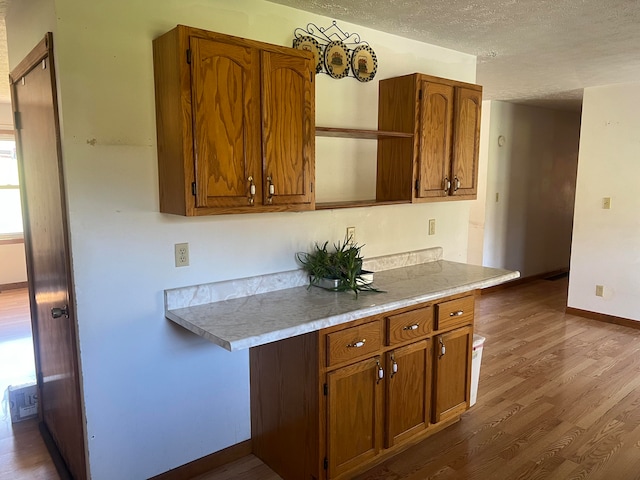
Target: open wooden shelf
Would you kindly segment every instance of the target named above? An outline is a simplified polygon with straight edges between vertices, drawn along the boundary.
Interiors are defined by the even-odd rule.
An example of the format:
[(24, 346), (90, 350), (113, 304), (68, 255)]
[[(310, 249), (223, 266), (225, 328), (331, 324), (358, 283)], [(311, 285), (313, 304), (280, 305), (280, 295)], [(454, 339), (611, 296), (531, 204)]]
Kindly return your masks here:
[(336, 128), (330, 127), (322, 127), (316, 126), (315, 130), (316, 132), (316, 136), (348, 138), (370, 139), (389, 138), (409, 138), (414, 137), (412, 133), (395, 132), (363, 129)]
[(316, 203), (315, 210), (321, 210), (336, 209), (345, 208), (364, 207), (385, 205), (406, 204), (412, 203), (410, 200), (380, 201), (372, 200), (359, 200), (357, 201), (350, 201), (328, 202)]

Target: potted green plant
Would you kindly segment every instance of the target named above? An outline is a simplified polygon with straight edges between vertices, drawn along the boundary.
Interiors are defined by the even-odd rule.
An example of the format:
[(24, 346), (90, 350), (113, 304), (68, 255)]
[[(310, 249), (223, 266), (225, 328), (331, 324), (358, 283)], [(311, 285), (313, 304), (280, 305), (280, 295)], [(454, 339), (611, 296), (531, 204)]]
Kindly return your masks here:
[(318, 286), (333, 291), (353, 291), (357, 296), (360, 291), (380, 291), (371, 285), (369, 277), (373, 273), (362, 270), (363, 259), (361, 255), (361, 246), (351, 243), (346, 238), (345, 242), (334, 244), (332, 251), (328, 248), (329, 242), (325, 242), (321, 245), (316, 243), (312, 252), (298, 252), (295, 257), (301, 266), (310, 276), (310, 285)]

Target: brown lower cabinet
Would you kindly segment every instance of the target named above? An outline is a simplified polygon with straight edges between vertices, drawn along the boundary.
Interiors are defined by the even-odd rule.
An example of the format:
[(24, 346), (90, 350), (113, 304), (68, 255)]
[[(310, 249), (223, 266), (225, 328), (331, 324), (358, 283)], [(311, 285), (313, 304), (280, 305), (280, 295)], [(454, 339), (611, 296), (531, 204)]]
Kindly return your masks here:
[(252, 348), (250, 352), (252, 426), (253, 452), (285, 480), (324, 480), (347, 479), (457, 421), (469, 405), (474, 295), (467, 293), (354, 321), (341, 325)]

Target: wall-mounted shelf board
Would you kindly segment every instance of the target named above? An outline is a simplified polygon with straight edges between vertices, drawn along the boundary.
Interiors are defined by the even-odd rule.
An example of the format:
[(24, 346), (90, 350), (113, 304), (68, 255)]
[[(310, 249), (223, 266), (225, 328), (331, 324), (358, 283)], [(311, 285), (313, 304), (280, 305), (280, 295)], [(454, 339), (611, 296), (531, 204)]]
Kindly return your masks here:
[(412, 133), (395, 132), (363, 129), (336, 128), (330, 127), (324, 127), (316, 126), (315, 133), (316, 131), (316, 136), (331, 137), (350, 138), (371, 139), (375, 140), (381, 138), (409, 138), (414, 137)]
[(408, 200), (392, 201), (361, 200), (357, 200), (354, 201), (326, 202), (316, 203), (316, 210), (324, 210), (345, 208), (364, 207), (385, 205), (406, 204), (412, 203)]

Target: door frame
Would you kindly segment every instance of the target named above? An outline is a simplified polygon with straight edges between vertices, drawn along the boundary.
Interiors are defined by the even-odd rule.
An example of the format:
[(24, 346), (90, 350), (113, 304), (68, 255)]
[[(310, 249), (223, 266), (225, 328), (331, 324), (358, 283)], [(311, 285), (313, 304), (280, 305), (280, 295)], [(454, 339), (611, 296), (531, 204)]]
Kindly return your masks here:
[[(37, 305), (34, 290), (32, 237), (30, 229), (28, 204), (23, 180), (24, 176), (22, 157), (22, 143), (20, 131), (21, 127), (18, 113), (16, 109), (15, 86), (25, 76), (44, 61), (48, 59), (47, 64), (50, 77), (54, 116), (54, 125), (56, 136), (56, 152), (60, 193), (61, 210), (64, 235), (64, 252), (65, 274), (68, 287), (68, 315), (74, 320), (71, 324), (72, 343), (74, 347), (73, 355), (75, 375), (78, 380), (76, 393), (81, 412), (81, 418), (76, 419), (81, 425), (83, 436), (84, 477), (88, 478), (87, 445), (87, 436), (84, 404), (81, 392), (80, 364), (75, 303), (75, 291), (70, 259), (70, 240), (66, 192), (65, 188), (57, 88), (52, 33), (48, 31), (44, 37), (23, 59), (10, 73), (9, 78), (17, 153), (19, 160), (20, 190), (24, 229), (24, 242), (29, 296), (36, 376), (39, 394), (41, 390), (43, 378), (40, 357), (40, 336)], [(73, 478), (43, 418), (43, 409), (39, 407), (39, 429), (60, 477), (64, 480)]]

